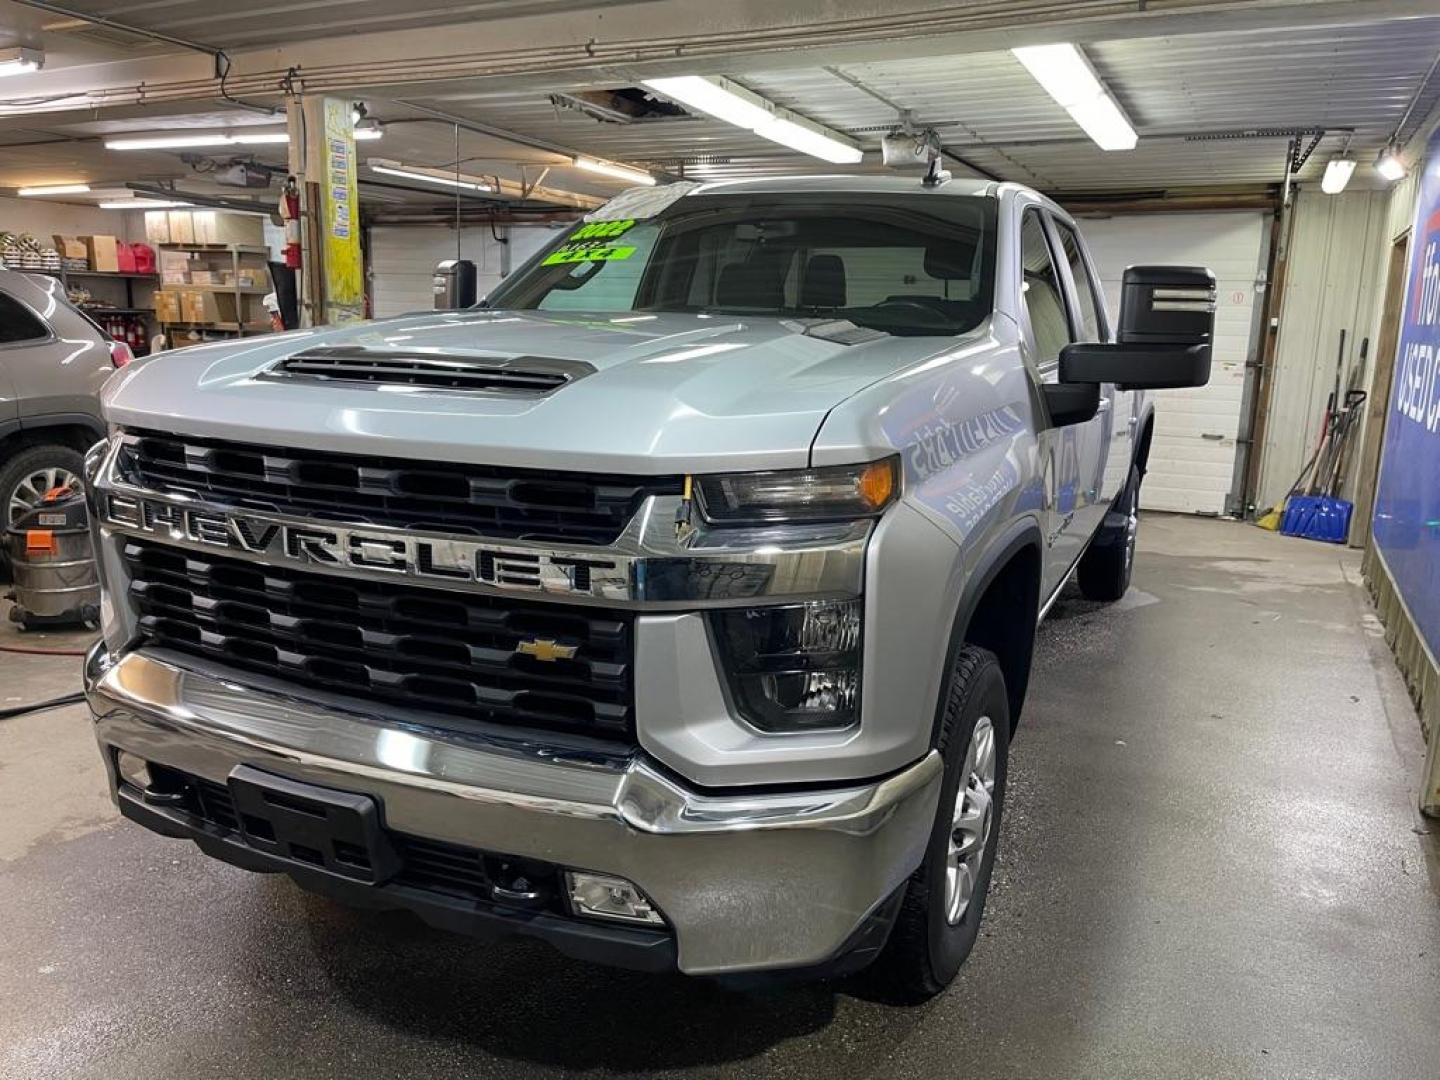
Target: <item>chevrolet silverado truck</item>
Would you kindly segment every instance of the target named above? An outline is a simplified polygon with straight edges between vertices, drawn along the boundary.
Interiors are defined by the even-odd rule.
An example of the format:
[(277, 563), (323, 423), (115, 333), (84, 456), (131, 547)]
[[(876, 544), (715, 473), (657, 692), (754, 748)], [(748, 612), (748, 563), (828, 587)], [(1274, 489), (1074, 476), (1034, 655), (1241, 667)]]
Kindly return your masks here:
[(1128, 588), (1153, 415), (1151, 388), (1202, 385), (1209, 377), (1214, 278), (1198, 267), (1131, 267), (1113, 335), (1095, 269), (1073, 219), (1034, 191), (1006, 183), (834, 177), (679, 185), (627, 193), (566, 231), (477, 307), (195, 347), (127, 367), (104, 390), (109, 436), (85, 461), (104, 594), (103, 637), (86, 659), (84, 680), (113, 794), (124, 817), (241, 868), (287, 874), (302, 886), (355, 905), (407, 909), (436, 926), (483, 936), (534, 935), (577, 958), (696, 975), (870, 972), (916, 1000), (943, 989), (974, 946), (995, 859), (1012, 734), (1022, 710), (1037, 623), (1072, 573), (1087, 597), (1115, 600)]

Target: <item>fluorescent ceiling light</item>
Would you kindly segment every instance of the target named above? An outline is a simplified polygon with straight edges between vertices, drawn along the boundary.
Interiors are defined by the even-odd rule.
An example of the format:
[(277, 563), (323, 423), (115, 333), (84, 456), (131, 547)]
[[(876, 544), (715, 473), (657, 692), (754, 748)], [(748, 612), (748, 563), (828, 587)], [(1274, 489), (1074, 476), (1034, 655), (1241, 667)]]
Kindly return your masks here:
[(380, 139), (383, 134), (383, 130), (375, 120), (366, 119), (355, 125), (353, 129), (353, 138), (358, 141), (375, 140)]
[(1321, 183), (1322, 192), (1332, 195), (1340, 194), (1348, 184), (1356, 167), (1356, 162), (1353, 158), (1338, 157), (1330, 160), (1327, 164)]
[(752, 131), (768, 123), (774, 113), (749, 92), (736, 93), (742, 89), (725, 79), (696, 76), (680, 76), (643, 80), (644, 85), (683, 104), (726, 122)]
[(463, 189), (485, 192), (492, 192), (496, 189), (491, 184), (469, 180), (439, 173), (431, 173), (390, 163), (385, 164), (370, 162), (366, 165), (372, 172)]
[(106, 139), (104, 144), (107, 149), (120, 151), (192, 148), (237, 145), (280, 145), (288, 143), (288, 133), (284, 131), (262, 131), (252, 132), (238, 131), (229, 133), (217, 132), (201, 132), (156, 136), (125, 137)]
[(184, 207), (191, 207), (192, 203), (176, 200), (148, 199), (150, 198), (136, 198), (101, 201), (98, 206), (103, 209), (128, 210), (137, 210)]
[(864, 156), (861, 148), (843, 135), (778, 106), (723, 77), (693, 76), (677, 76), (642, 81), (645, 86), (692, 109), (748, 130), (766, 139), (832, 163), (843, 164), (858, 164)]
[(1082, 52), (1074, 44), (1060, 43), (1051, 45), (1015, 48), (1010, 50), (1047, 93), (1064, 108), (1102, 150), (1132, 150), (1138, 141), (1133, 126), (1098, 77)]
[(572, 164), (581, 169), (609, 177), (641, 185), (654, 185), (656, 181), (653, 175), (643, 170), (583, 156), (575, 156)]
[(1407, 170), (1406, 166), (1395, 147), (1389, 146), (1382, 151), (1376, 160), (1375, 167), (1378, 174), (1385, 180), (1391, 182), (1397, 181), (1405, 177)]
[(44, 65), (44, 54), (41, 50), (17, 47), (0, 50), (0, 77), (30, 73), (38, 70)]
[(231, 143), (230, 137), (222, 134), (198, 134), (107, 139), (104, 144), (107, 150), (146, 150), (227, 145)]
[(824, 129), (810, 123), (777, 116), (772, 118), (768, 124), (754, 131), (758, 135), (806, 154), (837, 164), (857, 164), (863, 159), (863, 152), (860, 148), (826, 133)]
[(18, 196), (42, 196), (80, 194), (87, 193), (91, 190), (89, 184), (78, 183), (18, 188)]

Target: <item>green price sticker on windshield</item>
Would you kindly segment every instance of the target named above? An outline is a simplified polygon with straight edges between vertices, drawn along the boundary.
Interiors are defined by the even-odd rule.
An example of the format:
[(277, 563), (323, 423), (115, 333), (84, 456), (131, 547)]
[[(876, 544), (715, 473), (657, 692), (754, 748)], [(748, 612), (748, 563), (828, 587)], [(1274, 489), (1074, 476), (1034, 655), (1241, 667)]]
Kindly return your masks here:
[(637, 249), (633, 247), (617, 247), (609, 246), (597, 247), (585, 246), (574, 248), (567, 245), (552, 253), (543, 260), (542, 265), (576, 264), (587, 262), (619, 261), (628, 259), (634, 255)]
[(617, 246), (613, 242), (636, 224), (634, 218), (616, 221), (594, 222), (585, 224), (569, 237), (565, 243), (545, 258), (541, 265), (556, 265), (611, 261), (622, 261), (633, 256), (637, 249), (632, 246)]

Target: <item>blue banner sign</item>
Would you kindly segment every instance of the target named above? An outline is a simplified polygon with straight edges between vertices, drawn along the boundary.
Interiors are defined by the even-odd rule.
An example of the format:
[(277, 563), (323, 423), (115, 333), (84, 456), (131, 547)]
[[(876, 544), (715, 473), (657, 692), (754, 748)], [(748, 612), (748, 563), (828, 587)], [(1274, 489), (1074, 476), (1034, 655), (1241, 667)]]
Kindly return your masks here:
[(1374, 521), (1374, 535), (1399, 592), (1433, 655), (1440, 655), (1440, 134), (1439, 130), (1429, 143), (1420, 180), (1410, 251), (1404, 310), (1395, 364), (1393, 394), (1388, 413)]

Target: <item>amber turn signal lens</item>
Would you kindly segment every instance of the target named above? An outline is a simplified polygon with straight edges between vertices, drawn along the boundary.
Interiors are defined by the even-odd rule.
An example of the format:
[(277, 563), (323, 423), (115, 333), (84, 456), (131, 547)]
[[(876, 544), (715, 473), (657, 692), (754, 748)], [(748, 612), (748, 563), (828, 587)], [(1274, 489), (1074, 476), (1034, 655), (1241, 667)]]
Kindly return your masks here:
[(863, 469), (857, 478), (857, 493), (870, 509), (882, 509), (890, 500), (894, 492), (895, 479), (893, 458), (870, 464)]

